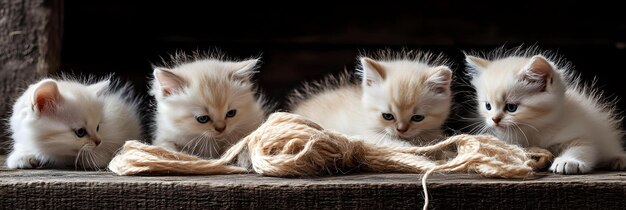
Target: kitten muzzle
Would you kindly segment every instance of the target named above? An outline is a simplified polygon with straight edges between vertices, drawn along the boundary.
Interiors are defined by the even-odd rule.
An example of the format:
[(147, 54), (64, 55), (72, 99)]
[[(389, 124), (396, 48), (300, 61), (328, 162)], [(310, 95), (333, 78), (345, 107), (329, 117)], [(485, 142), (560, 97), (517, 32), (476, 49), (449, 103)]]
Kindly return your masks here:
[(499, 126), (500, 121), (501, 123), (502, 118), (500, 117), (493, 117), (492, 120), (496, 126)]
[(97, 138), (92, 138), (90, 139), (94, 144), (95, 146), (99, 146), (101, 143), (101, 139)]
[(408, 125), (404, 124), (396, 124), (396, 131), (401, 134), (406, 132), (407, 130), (408, 132)]

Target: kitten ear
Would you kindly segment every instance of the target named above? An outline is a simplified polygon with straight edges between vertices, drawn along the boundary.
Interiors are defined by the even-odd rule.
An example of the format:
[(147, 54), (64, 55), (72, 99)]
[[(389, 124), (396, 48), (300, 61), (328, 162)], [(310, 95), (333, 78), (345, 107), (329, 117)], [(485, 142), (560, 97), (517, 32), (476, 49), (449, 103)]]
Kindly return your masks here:
[(475, 76), (479, 74), (480, 72), (481, 71), (487, 67), (491, 62), (485, 59), (479, 57), (468, 55), (466, 55), (466, 59), (465, 60), (467, 64), (470, 75)]
[(162, 92), (163, 96), (168, 96), (174, 93), (182, 90), (186, 85), (186, 83), (184, 79), (173, 73), (170, 70), (162, 68), (155, 68), (153, 73), (156, 80)]
[(39, 113), (53, 113), (55, 110), (58, 104), (63, 99), (58, 89), (57, 83), (51, 79), (47, 79), (38, 83), (33, 95), (33, 110)]
[(109, 79), (105, 79), (107, 80), (104, 80), (94, 84), (88, 86), (88, 90), (89, 89), (93, 92), (95, 92), (97, 96), (99, 96), (105, 93), (108, 89), (110, 84), (110, 80)]
[(381, 64), (374, 60), (366, 57), (361, 57), (360, 60), (362, 68), (362, 85), (365, 86), (372, 86), (372, 85), (381, 83), (385, 78), (386, 76), (386, 72)]
[(433, 92), (437, 94), (440, 94), (447, 93), (450, 89), (451, 84), (452, 80), (452, 72), (450, 68), (446, 66), (439, 66), (435, 67), (431, 70), (431, 74), (427, 80), (428, 85)]
[(538, 88), (541, 92), (545, 91), (548, 84), (552, 83), (552, 79), (554, 68), (552, 64), (546, 58), (541, 55), (536, 55), (531, 58), (529, 62), (524, 68), (522, 72), (521, 79), (529, 83), (529, 84), (536, 85), (537, 90)]
[(245, 81), (249, 81), (256, 72), (256, 67), (259, 61), (259, 59), (252, 59), (248, 60), (239, 62), (236, 63), (237, 68), (235, 70), (232, 74), (232, 78), (236, 80)]

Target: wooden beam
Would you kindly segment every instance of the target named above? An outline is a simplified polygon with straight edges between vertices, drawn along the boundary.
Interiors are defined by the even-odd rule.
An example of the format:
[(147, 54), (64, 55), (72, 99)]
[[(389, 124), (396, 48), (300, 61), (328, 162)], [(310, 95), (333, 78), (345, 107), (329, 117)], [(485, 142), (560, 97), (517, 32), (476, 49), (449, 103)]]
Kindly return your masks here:
[[(423, 206), (423, 199), (420, 174), (355, 174), (327, 177), (289, 178), (264, 177), (256, 174), (200, 176), (118, 176), (110, 172), (98, 172), (47, 170), (8, 170), (0, 167), (0, 206), (18, 209), (37, 209), (46, 208), (65, 209), (69, 208), (92, 209), (142, 208), (155, 209), (250, 209), (416, 209)], [(520, 180), (490, 179), (467, 173), (445, 174), (434, 173), (427, 181), (430, 198), (430, 209), (623, 209), (626, 204), (626, 172), (599, 172), (588, 175), (556, 175), (549, 173), (543, 173), (536, 179)], [(0, 163), (4, 162), (1, 156)]]
[[(0, 0), (0, 115), (3, 119), (7, 118), (15, 97), (26, 88), (28, 84), (43, 76), (56, 71), (59, 66), (62, 33), (63, 11), (63, 0)], [(8, 140), (8, 136), (2, 135), (6, 132), (0, 132), (0, 145)], [(4, 153), (0, 146), (0, 154)], [(4, 125), (0, 129), (5, 130)]]

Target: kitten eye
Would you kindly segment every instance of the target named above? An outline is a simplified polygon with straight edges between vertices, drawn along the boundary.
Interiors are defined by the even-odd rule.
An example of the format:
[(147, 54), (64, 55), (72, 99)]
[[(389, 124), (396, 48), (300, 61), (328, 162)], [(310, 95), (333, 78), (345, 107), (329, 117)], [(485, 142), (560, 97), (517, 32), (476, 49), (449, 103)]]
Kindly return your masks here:
[(517, 110), (518, 106), (517, 104), (506, 104), (505, 107), (506, 111), (511, 112), (515, 112)]
[(74, 131), (74, 132), (76, 136), (80, 138), (84, 137), (87, 133), (86, 129), (84, 128), (80, 128)]
[(411, 118), (411, 120), (415, 122), (419, 122), (423, 120), (424, 120), (425, 117), (422, 115), (413, 115)]
[(226, 114), (226, 116), (227, 118), (231, 118), (235, 116), (237, 112), (237, 111), (233, 109), (233, 110), (228, 111)]
[(200, 116), (196, 117), (196, 119), (198, 122), (203, 124), (208, 122), (210, 119), (211, 118), (207, 115), (202, 115), (204, 116)]
[(487, 110), (491, 110), (491, 108), (492, 108), (490, 103), (486, 103), (485, 106)]
[(96, 130), (98, 133), (99, 131), (99, 125), (98, 123)]
[(392, 114), (388, 113), (382, 113), (382, 115), (384, 119), (389, 121), (394, 120), (394, 116)]

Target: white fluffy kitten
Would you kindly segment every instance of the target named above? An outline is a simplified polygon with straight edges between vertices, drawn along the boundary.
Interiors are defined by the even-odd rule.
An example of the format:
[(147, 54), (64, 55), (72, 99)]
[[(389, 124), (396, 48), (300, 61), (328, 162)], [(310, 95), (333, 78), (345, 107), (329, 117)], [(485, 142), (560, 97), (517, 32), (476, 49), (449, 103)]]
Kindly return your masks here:
[(23, 95), (16, 100), (10, 120), (10, 127), (12, 134), (13, 146), (6, 163), (9, 168), (35, 168), (40, 167), (94, 169), (105, 167), (119, 148), (123, 145), (126, 140), (139, 139), (143, 136), (138, 110), (138, 101), (129, 97), (129, 87), (125, 86), (116, 92), (110, 89), (110, 79), (89, 85), (69, 80), (44, 79), (37, 83), (29, 86)]
[(222, 59), (219, 55), (210, 56), (177, 54), (172, 57), (172, 64), (167, 67), (155, 67), (151, 93), (156, 97), (157, 107), (155, 119), (156, 127), (154, 144), (176, 151), (180, 151), (206, 158), (216, 158), (220, 156), (232, 145), (256, 129), (263, 121), (266, 114), (264, 110), (264, 103), (260, 97), (256, 97), (255, 87), (251, 80), (259, 60), (253, 59), (242, 61), (230, 61)]
[(597, 91), (585, 87), (576, 77), (572, 77), (568, 65), (563, 65), (561, 59), (544, 57), (533, 48), (525, 51), (518, 48), (515, 52), (505, 53), (498, 51), (494, 52), (490, 60), (467, 55), (466, 60), (473, 77), (472, 84), (477, 89), (478, 110), (485, 123), (484, 130), (506, 141), (526, 146), (535, 146), (550, 149), (557, 157), (549, 168), (555, 173), (568, 174), (588, 173), (597, 167), (608, 166), (614, 169), (626, 169), (626, 157), (621, 144), (623, 134), (620, 128), (619, 118), (610, 104), (603, 101)]
[(446, 120), (450, 111), (452, 97), (450, 87), (452, 78), (452, 71), (445, 65), (446, 61), (440, 56), (419, 52), (399, 52), (381, 51), (377, 56), (376, 60), (364, 56), (360, 58), (360, 69), (358, 70), (362, 77), (360, 84), (349, 82), (346, 76), (328, 79), (325, 81), (306, 85), (304, 89), (295, 93), (291, 100), (291, 109), (294, 113), (306, 116), (326, 128), (338, 131), (350, 135), (358, 135), (373, 144), (392, 146), (404, 146), (429, 143), (442, 137), (441, 127)]

